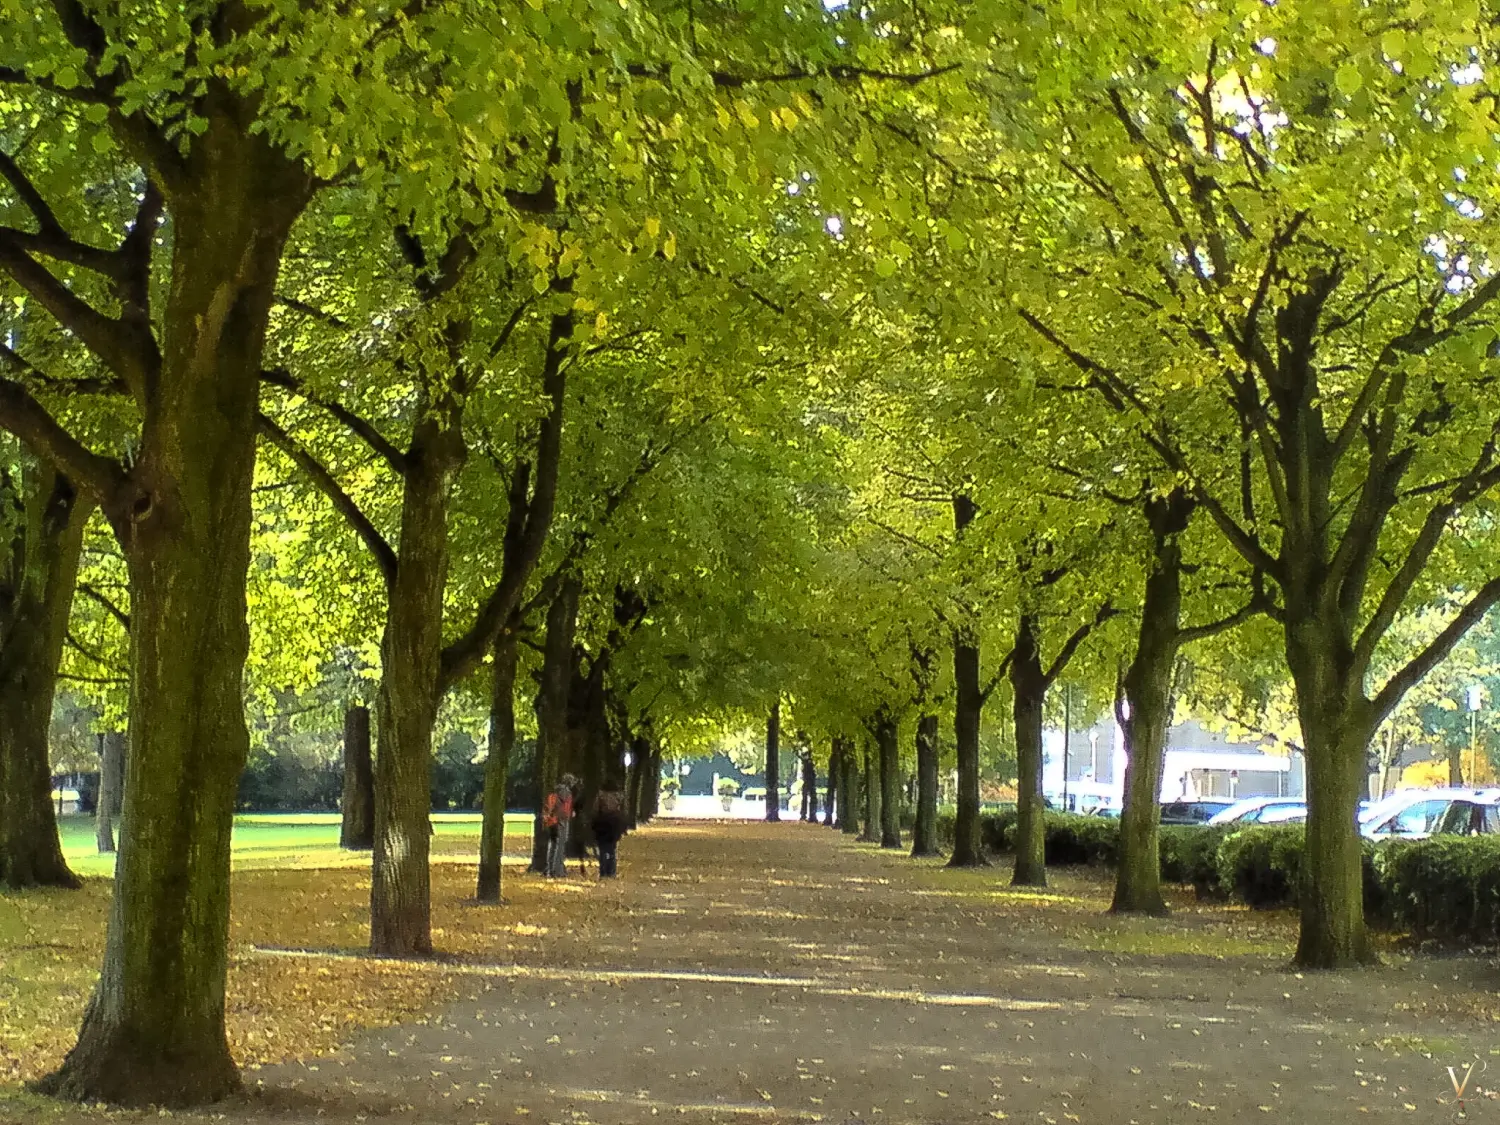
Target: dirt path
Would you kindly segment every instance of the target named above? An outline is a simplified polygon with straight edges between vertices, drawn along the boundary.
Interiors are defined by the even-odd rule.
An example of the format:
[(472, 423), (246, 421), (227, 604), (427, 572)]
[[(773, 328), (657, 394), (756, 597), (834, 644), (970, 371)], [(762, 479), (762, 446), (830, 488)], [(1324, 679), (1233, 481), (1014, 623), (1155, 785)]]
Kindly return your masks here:
[[(227, 1115), (239, 1121), (390, 1120), (495, 1125), (502, 1122), (794, 1121), (891, 1125), (1002, 1120), (1059, 1123), (1449, 1121), (1456, 1111), (1446, 1066), (1481, 1057), (1500, 1071), (1487, 1021), (1492, 966), (1476, 958), (1406, 961), (1359, 973), (1302, 979), (1284, 970), (1290, 921), (1227, 910), (1184, 909), (1168, 921), (1115, 922), (1100, 916), (1102, 886), (1094, 875), (1063, 873), (1045, 895), (1009, 892), (1003, 871), (957, 872), (863, 846), (811, 825), (665, 825), (627, 840), (618, 884), (572, 882), (555, 893), (594, 896), (587, 924), (546, 936), (521, 965), (470, 965), (473, 996), (426, 1024), (370, 1033), (317, 1064), (272, 1067), (253, 1075), (265, 1092)], [(1468, 1091), (1472, 1119), (1499, 1115), (1478, 1068)]]

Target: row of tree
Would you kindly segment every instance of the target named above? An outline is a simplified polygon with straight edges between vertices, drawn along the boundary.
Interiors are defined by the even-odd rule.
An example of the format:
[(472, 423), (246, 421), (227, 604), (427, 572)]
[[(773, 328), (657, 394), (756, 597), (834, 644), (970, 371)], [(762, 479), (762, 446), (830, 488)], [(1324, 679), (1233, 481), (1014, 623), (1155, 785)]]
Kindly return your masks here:
[(239, 1086), (224, 1034), (230, 821), (251, 741), (246, 705), (285, 716), (304, 698), (344, 713), (346, 843), (372, 846), (371, 951), (396, 957), (431, 954), (428, 832), (434, 729), (456, 697), (488, 711), (478, 898), (500, 900), (503, 812), (518, 732), (536, 723), (535, 791), (566, 773), (626, 779), (638, 814), (652, 811), (665, 748), (685, 754), (768, 710), (829, 754), (833, 779), (894, 843), (903, 744), (913, 747), (922, 850), (932, 846), (941, 730), (951, 728), (959, 778), (955, 864), (976, 863), (985, 715), (1004, 699), (1018, 780), (1017, 882), (1042, 882), (1041, 734), (1050, 691), (1065, 677), (1122, 721), (1130, 760), (1118, 909), (1157, 911), (1156, 810), (1165, 733), (1177, 698), (1260, 709), (1289, 700), (1309, 776), (1308, 866), (1298, 962), (1332, 968), (1366, 958), (1355, 809), (1371, 740), (1500, 597), (1489, 530), (1500, 467), (1493, 256), (1495, 131), (1485, 3), (1204, 4), (1186, 13), (1147, 3), (862, 4), (568, 0), (505, 9), (483, 0), (328, 6), (217, 0), (179, 4), (0, 4), (0, 389), (7, 553), (0, 609), (0, 882), (70, 883), (46, 796), (47, 727), (59, 673), (129, 727), (121, 847), (103, 971), (74, 1050), (46, 1090), (91, 1101), (196, 1103)]

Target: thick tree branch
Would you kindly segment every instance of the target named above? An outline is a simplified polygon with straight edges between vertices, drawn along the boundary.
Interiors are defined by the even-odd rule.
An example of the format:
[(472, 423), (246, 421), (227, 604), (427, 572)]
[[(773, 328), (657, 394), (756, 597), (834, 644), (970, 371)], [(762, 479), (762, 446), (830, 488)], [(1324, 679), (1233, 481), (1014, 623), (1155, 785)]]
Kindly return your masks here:
[(1376, 726), (1394, 711), (1406, 694), (1431, 672), (1452, 650), (1468, 631), (1484, 617), (1500, 600), (1500, 577), (1488, 582), (1472, 596), (1449, 625), (1410, 661), (1386, 682), (1372, 702), (1373, 712), (1372, 727)]
[(1107, 599), (1098, 609), (1092, 619), (1075, 629), (1043, 676), (1044, 685), (1050, 688), (1065, 669), (1080, 647), (1093, 631), (1118, 614), (1119, 610)]
[(388, 439), (370, 422), (335, 400), (325, 399), (308, 390), (304, 382), (283, 367), (261, 371), (262, 381), (282, 388), (306, 400), (329, 414), (362, 440), (399, 475), (406, 475), (408, 463), (406, 455)]
[(259, 426), (262, 433), (302, 470), (312, 483), (331, 503), (369, 550), (387, 586), (394, 585), (397, 572), (397, 555), (393, 548), (358, 505), (338, 483), (329, 470), (314, 456), (268, 416), (260, 414)]
[[(534, 462), (518, 463), (512, 477), (500, 578), (469, 630), (442, 651), (439, 689), (441, 693), (476, 669), (509, 618), (515, 613), (529, 580), (543, 553), (554, 515), (560, 470), (566, 398), (568, 342), (573, 332), (572, 312), (552, 316), (542, 372), (542, 388), (549, 405), (538, 431)], [(535, 479), (527, 495), (533, 465)]]
[(127, 633), (131, 630), (131, 616), (112, 599), (90, 583), (79, 583), (76, 590), (98, 604), (116, 620)]
[(91, 498), (107, 509), (127, 482), (126, 470), (119, 462), (93, 452), (71, 434), (21, 385), (10, 380), (0, 379), (0, 426), (21, 440), (35, 454), (51, 464)]

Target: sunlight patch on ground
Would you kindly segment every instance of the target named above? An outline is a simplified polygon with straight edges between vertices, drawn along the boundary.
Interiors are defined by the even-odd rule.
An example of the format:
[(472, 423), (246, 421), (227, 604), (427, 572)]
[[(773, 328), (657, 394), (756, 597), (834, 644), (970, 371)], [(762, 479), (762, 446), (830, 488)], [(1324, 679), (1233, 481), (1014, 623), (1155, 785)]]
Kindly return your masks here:
[(1129, 955), (1158, 956), (1193, 955), (1222, 959), (1236, 957), (1269, 957), (1286, 956), (1288, 949), (1284, 942), (1258, 937), (1242, 937), (1223, 927), (1206, 927), (1184, 930), (1161, 920), (1144, 919), (1121, 924), (1108, 924), (1066, 939), (1070, 946), (1089, 951)]
[(916, 990), (862, 988), (814, 978), (680, 970), (634, 970), (556, 969), (517, 964), (489, 964), (455, 961), (414, 961), (379, 958), (339, 952), (256, 946), (251, 952), (255, 957), (394, 967), (416, 974), (426, 973), (581, 983), (657, 982), (707, 985), (758, 986), (801, 989), (818, 995), (893, 1001), (936, 1006), (996, 1008), (1011, 1011), (1054, 1011), (1082, 1007), (1077, 1004), (970, 993), (941, 993)]

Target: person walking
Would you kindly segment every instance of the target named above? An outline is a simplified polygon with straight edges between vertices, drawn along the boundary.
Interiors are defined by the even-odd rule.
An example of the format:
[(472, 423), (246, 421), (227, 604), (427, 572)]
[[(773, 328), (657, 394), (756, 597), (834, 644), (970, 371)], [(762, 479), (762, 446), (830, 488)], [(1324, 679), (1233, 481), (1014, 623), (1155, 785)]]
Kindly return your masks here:
[(627, 830), (624, 800), (619, 782), (612, 778), (604, 782), (595, 800), (591, 824), (598, 852), (600, 878), (614, 878), (617, 873), (617, 844)]
[(571, 774), (563, 774), (553, 792), (547, 795), (543, 808), (543, 822), (548, 834), (548, 846), (546, 875), (551, 878), (562, 878), (566, 876), (566, 854), (574, 805), (573, 789), (578, 780)]

